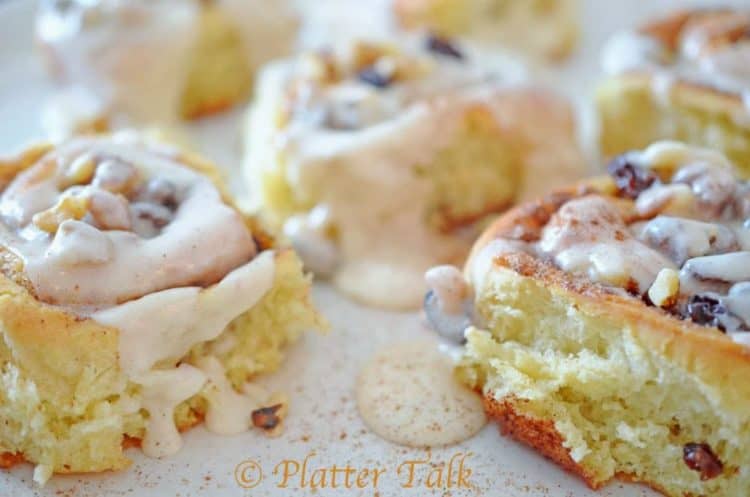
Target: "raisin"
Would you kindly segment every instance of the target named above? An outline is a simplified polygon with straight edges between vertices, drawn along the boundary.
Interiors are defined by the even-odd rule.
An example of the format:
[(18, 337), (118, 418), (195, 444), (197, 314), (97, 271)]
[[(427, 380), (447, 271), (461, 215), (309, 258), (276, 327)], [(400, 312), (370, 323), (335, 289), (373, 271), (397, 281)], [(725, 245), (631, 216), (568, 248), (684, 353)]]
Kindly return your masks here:
[(430, 51), (437, 54), (455, 58), (461, 60), (464, 58), (463, 53), (459, 51), (450, 39), (431, 33), (427, 36), (426, 43), (426, 48)]
[(251, 415), (252, 421), (254, 426), (267, 430), (275, 428), (281, 420), (277, 414), (277, 413), (282, 406), (280, 403), (272, 406), (259, 408), (259, 409), (252, 411)]
[(607, 169), (608, 173), (612, 176), (621, 195), (630, 198), (637, 198), (639, 194), (652, 185), (657, 179), (655, 175), (646, 169), (631, 162), (626, 153), (615, 158), (608, 164)]
[(723, 471), (723, 464), (714, 453), (709, 445), (704, 443), (688, 443), (683, 448), (683, 459), (685, 463), (691, 470), (699, 472), (702, 481), (709, 480), (719, 476)]
[(392, 83), (392, 76), (385, 75), (378, 71), (373, 65), (360, 71), (357, 76), (360, 81), (371, 85), (377, 88), (386, 88)]
[(722, 331), (726, 331), (724, 325), (721, 323), (720, 316), (725, 315), (727, 311), (723, 304), (716, 298), (706, 295), (692, 295), (687, 302), (686, 310), (687, 316), (695, 323), (703, 325), (716, 327)]

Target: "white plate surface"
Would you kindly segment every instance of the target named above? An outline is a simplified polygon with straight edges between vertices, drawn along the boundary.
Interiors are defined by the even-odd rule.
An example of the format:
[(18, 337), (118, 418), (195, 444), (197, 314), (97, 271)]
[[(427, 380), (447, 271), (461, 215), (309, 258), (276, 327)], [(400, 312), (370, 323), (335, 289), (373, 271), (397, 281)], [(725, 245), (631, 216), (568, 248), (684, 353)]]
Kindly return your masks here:
[[(473, 439), (454, 447), (423, 451), (394, 446), (369, 432), (357, 415), (353, 392), (359, 368), (375, 350), (398, 341), (431, 337), (417, 313), (391, 313), (365, 308), (349, 302), (324, 284), (316, 284), (315, 300), (334, 325), (329, 336), (309, 335), (293, 348), (281, 373), (262, 380), (271, 388), (289, 393), (293, 403), (285, 432), (279, 439), (268, 439), (255, 431), (232, 437), (215, 436), (198, 427), (185, 435), (185, 447), (175, 456), (165, 460), (148, 459), (135, 449), (127, 452), (135, 462), (128, 471), (89, 476), (56, 476), (42, 489), (31, 483), (31, 466), (24, 465), (0, 474), (0, 496), (34, 496), (207, 496), (216, 497), (313, 495), (325, 496), (358, 495), (378, 496), (475, 495), (506, 497), (631, 497), (656, 495), (644, 487), (616, 483), (596, 493), (532, 451), (500, 436), (496, 426), (491, 424)], [(0, 152), (8, 152), (40, 136), (39, 111), (52, 90), (33, 52), (31, 37), (33, 2), (29, 0), (0, 1)], [(574, 99), (585, 114), (587, 98), (596, 81), (599, 49), (604, 39), (618, 27), (630, 25), (673, 6), (692, 2), (624, 0), (584, 0), (584, 34), (582, 46), (570, 64), (545, 76), (546, 81)], [(219, 162), (229, 174), (237, 170), (240, 149), (239, 128), (240, 111), (191, 125), (189, 132), (206, 154)], [(383, 0), (307, 0), (328, 11), (351, 14), (345, 24), (351, 32), (378, 31), (377, 23), (363, 11)], [(310, 481), (314, 469), (351, 466), (358, 472), (384, 469), (376, 484), (369, 477), (359, 489), (354, 478), (346, 489), (340, 471), (337, 488), (331, 488), (330, 471), (326, 488), (313, 490)], [(469, 488), (456, 487), (455, 470), (451, 487), (445, 481), (449, 460), (459, 461), (465, 455), (464, 468), (470, 470)], [(299, 464), (307, 457), (307, 478), (303, 482), (300, 474), (290, 477), (283, 488), (283, 467)], [(430, 489), (427, 481), (431, 469), (445, 465), (442, 484)], [(243, 488), (234, 476), (238, 465), (249, 487), (260, 466), (263, 478), (252, 488)], [(414, 478), (409, 487), (409, 461), (426, 461), (430, 464), (415, 464)], [(594, 129), (587, 123), (584, 135), (590, 137)], [(320, 14), (321, 21), (331, 18)], [(359, 20), (361, 28), (352, 27)]]

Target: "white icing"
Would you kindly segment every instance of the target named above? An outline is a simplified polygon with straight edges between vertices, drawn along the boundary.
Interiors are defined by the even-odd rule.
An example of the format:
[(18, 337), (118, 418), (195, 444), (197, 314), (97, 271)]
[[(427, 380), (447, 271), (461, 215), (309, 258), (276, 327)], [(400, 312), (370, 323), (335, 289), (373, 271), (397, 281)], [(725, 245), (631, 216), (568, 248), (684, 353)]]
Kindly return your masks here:
[(425, 280), (427, 285), (435, 294), (438, 300), (438, 304), (441, 311), (447, 314), (454, 314), (463, 313), (465, 301), (469, 295), (469, 289), (464, 279), (463, 274), (454, 266), (444, 265), (431, 268), (425, 274)]
[(92, 316), (97, 322), (118, 328), (120, 332), (120, 363), (124, 373), (135, 374), (146, 371), (164, 360), (176, 361), (187, 353), (193, 345), (216, 338), (233, 319), (256, 304), (272, 286), (274, 277), (274, 252), (265, 250), (251, 261), (227, 274), (220, 282), (207, 288), (191, 287), (172, 288), (149, 294), (141, 298), (96, 312)]
[(713, 252), (726, 252), (737, 246), (735, 235), (731, 229), (718, 224), (665, 216), (659, 216), (646, 224), (639, 237), (651, 246), (659, 247), (661, 251), (667, 253), (676, 265), (680, 266), (687, 260), (691, 258), (706, 255)]
[[(746, 323), (750, 323), (750, 282), (745, 281), (732, 286), (727, 296), (722, 299), (730, 312), (740, 318)], [(750, 345), (750, 333), (743, 333), (748, 339), (748, 345)]]
[[(524, 77), (515, 65), (487, 71), (478, 68), (469, 55), (464, 60), (426, 55), (405, 43), (403, 50), (410, 58), (408, 66), (419, 74), (377, 90), (352, 76), (339, 83), (323, 85), (300, 81), (300, 61), (275, 62), (262, 73), (248, 127), (249, 150), (245, 170), (258, 203), (264, 203), (262, 181), (281, 170), (298, 203), (327, 211), (327, 221), (336, 233), (335, 240), (321, 237), (317, 231), (308, 229), (304, 216), (289, 221), (285, 229), (296, 247), (322, 262), (326, 273), (334, 266), (332, 242), (337, 248), (332, 279), (344, 292), (371, 304), (395, 308), (412, 308), (420, 305), (426, 289), (423, 280), (424, 271), (436, 264), (457, 262), (467, 253), (471, 238), (441, 232), (424, 221), (433, 188), (428, 171), (417, 174), (414, 166), (428, 167), (454, 137), (466, 109), (478, 105), (491, 107), (501, 128), (529, 139), (533, 151), (522, 169), (529, 172), (529, 181), (522, 181), (524, 190), (556, 178), (564, 182), (565, 172), (582, 167), (567, 106), (554, 97), (516, 86)], [(272, 125), (279, 120), (279, 102), (287, 102), (292, 94), (290, 122), (279, 129)], [(559, 176), (544, 173), (553, 169), (560, 172)]]
[[(160, 175), (177, 184), (184, 196), (172, 220), (158, 236), (146, 239), (127, 231), (99, 231), (99, 246), (107, 247), (107, 256), (97, 256), (88, 263), (84, 260), (72, 261), (83, 248), (62, 230), (53, 238), (39, 234), (28, 240), (30, 230), (25, 234), (27, 239), (14, 238), (13, 248), (24, 259), (26, 271), (40, 299), (56, 303), (79, 305), (110, 305), (163, 289), (198, 283), (213, 283), (230, 270), (251, 258), (255, 253), (255, 245), (240, 215), (223, 203), (216, 188), (208, 178), (178, 164), (172, 159), (155, 153), (130, 141), (119, 142), (105, 138), (92, 138), (73, 141), (60, 147), (55, 153), (63, 161), (84, 151), (90, 154), (117, 158), (135, 166), (145, 175)], [(40, 182), (37, 178), (39, 171), (46, 166), (41, 163), (18, 176), (0, 197), (0, 210), (8, 221), (23, 226), (35, 213), (54, 204), (54, 197), (59, 194), (56, 186), (57, 176), (53, 174)], [(56, 257), (47, 257), (49, 244), (54, 244)], [(74, 252), (69, 258), (61, 254), (62, 250)]]
[(688, 283), (696, 279), (701, 280), (717, 280), (723, 282), (740, 282), (750, 280), (750, 252), (733, 252), (717, 255), (705, 256), (693, 258), (686, 261), (681, 271), (681, 280), (685, 279), (685, 286), (693, 286)]
[(480, 397), (457, 380), (453, 374), (453, 365), (450, 358), (438, 351), (435, 343), (420, 341), (399, 344), (378, 352), (363, 369), (357, 382), (356, 392), (358, 409), (367, 426), (380, 436), (395, 443), (415, 447), (430, 447), (457, 444), (475, 435), (487, 423)]
[(309, 213), (294, 215), (285, 222), (283, 228), (284, 233), (290, 240), (295, 250), (302, 260), (306, 268), (321, 276), (330, 276), (335, 270), (341, 258), (336, 244), (330, 240), (325, 232), (331, 228), (330, 217), (330, 211), (326, 206), (321, 204), (312, 209)]
[(632, 237), (624, 221), (615, 208), (602, 197), (596, 196), (588, 196), (568, 202), (556, 213), (545, 227), (539, 242), (539, 249), (545, 254), (552, 255), (557, 265), (565, 271), (585, 274), (592, 280), (626, 287), (635, 283), (637, 291), (644, 292), (649, 288), (662, 268), (675, 268), (674, 264), (662, 255)]
[(48, 249), (44, 254), (45, 258), (57, 265), (64, 266), (75, 266), (84, 264), (94, 266), (104, 264), (112, 260), (114, 249), (111, 239), (89, 224), (80, 221), (66, 220), (60, 226), (57, 233)]
[(261, 407), (264, 399), (236, 391), (228, 380), (223, 366), (215, 356), (204, 356), (199, 359), (196, 365), (208, 377), (208, 384), (202, 393), (208, 405), (205, 417), (205, 424), (207, 429), (214, 433), (225, 435), (237, 434), (248, 430), (251, 424), (251, 415), (253, 411)]
[(199, 392), (206, 381), (205, 375), (199, 370), (187, 364), (182, 364), (175, 368), (163, 370), (152, 370), (131, 378), (134, 381), (141, 385), (141, 398), (142, 406), (149, 414), (146, 430), (141, 446), (144, 453), (150, 457), (164, 457), (177, 453), (182, 446), (182, 439), (173, 420), (175, 407)]

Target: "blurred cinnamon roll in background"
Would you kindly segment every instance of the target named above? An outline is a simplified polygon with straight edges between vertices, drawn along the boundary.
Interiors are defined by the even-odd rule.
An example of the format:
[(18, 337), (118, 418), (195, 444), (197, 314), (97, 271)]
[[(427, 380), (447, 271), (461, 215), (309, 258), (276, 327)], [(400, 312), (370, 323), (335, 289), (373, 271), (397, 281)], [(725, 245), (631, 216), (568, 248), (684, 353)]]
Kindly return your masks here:
[(484, 42), (496, 42), (526, 53), (551, 60), (558, 60), (567, 57), (574, 49), (579, 37), (579, 0), (393, 0), (394, 13), (398, 22), (407, 29), (422, 28), (447, 36), (460, 36)]
[(36, 39), (50, 73), (65, 86), (80, 87), (100, 101), (102, 112), (123, 114), (139, 123), (173, 121), (179, 117), (190, 119), (220, 111), (246, 98), (251, 88), (255, 70), (261, 63), (290, 52), (296, 40), (298, 24), (296, 12), (284, 1), (265, 2), (256, 0), (160, 0), (152, 1), (94, 0), (47, 0), (41, 2), (36, 23)]
[(600, 142), (604, 155), (610, 156), (644, 146), (658, 139), (675, 139), (720, 150), (732, 159), (744, 177), (750, 175), (750, 10), (707, 9), (680, 12), (637, 29), (616, 34), (605, 47), (603, 61), (606, 78), (599, 86), (596, 99), (602, 125)]
[(340, 289), (361, 301), (392, 308), (417, 308), (424, 294), (423, 271), (437, 263), (460, 262), (467, 252), (474, 231), (484, 217), (500, 211), (530, 194), (577, 177), (583, 170), (571, 109), (565, 101), (549, 92), (526, 85), (524, 68), (514, 60), (497, 55), (478, 64), (474, 51), (449, 39), (432, 35), (389, 43), (357, 41), (341, 46), (335, 51), (321, 51), (274, 63), (261, 73), (247, 128), (245, 171), (255, 200), (273, 224), (286, 233), (311, 270), (330, 277)]

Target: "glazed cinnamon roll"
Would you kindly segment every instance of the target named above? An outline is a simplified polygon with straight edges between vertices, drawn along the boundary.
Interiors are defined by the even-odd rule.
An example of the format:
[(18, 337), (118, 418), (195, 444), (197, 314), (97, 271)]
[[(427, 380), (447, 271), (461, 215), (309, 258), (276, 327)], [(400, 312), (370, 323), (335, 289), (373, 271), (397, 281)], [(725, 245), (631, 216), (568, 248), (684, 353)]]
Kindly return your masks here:
[(304, 330), (326, 326), (309, 302), (309, 282), (292, 250), (275, 248), (272, 239), (236, 209), (221, 184), (213, 164), (131, 133), (74, 139), (57, 146), (38, 146), (0, 164), (0, 252), (2, 259), (0, 282), (0, 362), (0, 461), (6, 466), (23, 460), (36, 464), (35, 480), (43, 482), (53, 473), (90, 472), (124, 468), (129, 464), (122, 447), (137, 442), (148, 456), (168, 456), (181, 448), (180, 432), (202, 421), (210, 431), (227, 434), (246, 431), (257, 417), (266, 431), (279, 425), (286, 409), (284, 396), (272, 396), (248, 382), (255, 376), (279, 367), (285, 346)]
[[(83, 88), (99, 99), (102, 112), (126, 115), (137, 122), (168, 121), (178, 117), (195, 118), (224, 109), (244, 99), (250, 90), (254, 71), (263, 62), (286, 54), (295, 42), (298, 20), (287, 2), (264, 2), (241, 0), (220, 0), (207, 2), (196, 0), (121, 1), (117, 0), (75, 1), (48, 0), (41, 3), (36, 26), (36, 38), (51, 74), (64, 84)], [(262, 9), (263, 17), (256, 15)]]
[(592, 488), (599, 488), (615, 477), (643, 482), (669, 496), (702, 495), (733, 497), (745, 494), (750, 485), (750, 460), (745, 449), (750, 441), (750, 390), (743, 378), (750, 370), (750, 183), (738, 180), (730, 162), (719, 153), (674, 142), (664, 142), (617, 157), (608, 167), (611, 176), (588, 181), (515, 208), (496, 221), (477, 242), (462, 275), (456, 268), (437, 268), (428, 273), (433, 289), (425, 301), (426, 313), (437, 330), (466, 344), (458, 373), (468, 383), (483, 393), (487, 412), (502, 424), (504, 431), (584, 478)]
[(574, 49), (579, 36), (579, 4), (576, 0), (392, 0), (396, 20), (407, 29), (427, 29), (445, 36), (457, 36), (475, 39), (481, 42), (497, 42), (532, 55), (557, 60), (567, 57)]
[(285, 232), (312, 271), (329, 276), (345, 293), (370, 304), (394, 308), (417, 308), (424, 294), (423, 271), (437, 263), (460, 262), (468, 251), (473, 230), (481, 219), (538, 190), (578, 177), (582, 167), (569, 105), (551, 93), (525, 85), (523, 68), (511, 59), (491, 60), (491, 71), (480, 67), (472, 51), (448, 39), (432, 36), (395, 44), (358, 41), (332, 52), (308, 53), (297, 58), (275, 63), (262, 72), (249, 120), (245, 169), (254, 196), (273, 223)]
[(600, 140), (604, 155), (612, 156), (634, 148), (643, 147), (656, 140), (674, 139), (723, 151), (735, 164), (743, 176), (750, 175), (750, 16), (749, 10), (706, 10), (680, 12), (632, 31), (625, 31), (614, 36), (604, 49), (603, 64), (607, 77), (599, 86), (596, 96), (602, 127)]

